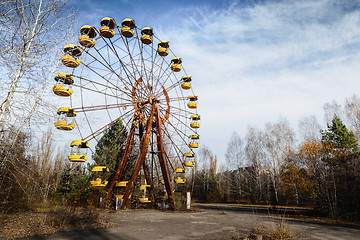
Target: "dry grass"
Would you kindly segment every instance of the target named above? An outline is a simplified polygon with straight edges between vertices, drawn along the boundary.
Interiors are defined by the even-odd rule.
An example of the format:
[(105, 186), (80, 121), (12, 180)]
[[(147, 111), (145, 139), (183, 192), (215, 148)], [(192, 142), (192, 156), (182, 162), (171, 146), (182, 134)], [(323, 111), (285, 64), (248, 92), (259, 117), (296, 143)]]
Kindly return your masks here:
[(34, 211), (12, 214), (4, 214), (0, 215), (1, 228), (0, 229), (0, 239), (13, 239), (31, 236), (48, 234), (60, 231), (67, 231), (79, 229), (105, 228), (113, 226), (107, 213), (105, 213), (100, 210), (77, 208), (54, 207), (50, 208), (45, 207)]
[[(247, 234), (239, 232), (237, 236), (235, 236), (235, 235), (225, 239), (232, 240), (291, 240), (295, 239), (289, 231), (285, 225), (283, 221), (280, 222), (276, 223), (276, 224), (273, 228), (267, 227), (259, 226), (250, 230), (251, 231)], [(246, 235), (246, 237), (243, 236)]]

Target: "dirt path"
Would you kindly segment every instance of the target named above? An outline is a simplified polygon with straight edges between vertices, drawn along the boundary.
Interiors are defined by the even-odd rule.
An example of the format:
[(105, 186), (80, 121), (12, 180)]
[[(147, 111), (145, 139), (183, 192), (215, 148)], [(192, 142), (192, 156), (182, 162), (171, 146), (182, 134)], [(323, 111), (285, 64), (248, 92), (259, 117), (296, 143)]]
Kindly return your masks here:
[(164, 212), (156, 210), (133, 210), (119, 211), (112, 214), (112, 220), (120, 225), (116, 227), (100, 230), (75, 231), (63, 233), (58, 233), (48, 236), (39, 237), (29, 239), (54, 239), (58, 240), (67, 239), (128, 239), (132, 240), (141, 239), (166, 239), (170, 240), (193, 239), (231, 239), (231, 237), (236, 236), (240, 239), (248, 235), (252, 229), (261, 227), (270, 231), (275, 230), (280, 226), (284, 226), (285, 230), (297, 239), (360, 239), (360, 229), (350, 228), (328, 224), (319, 224), (289, 219), (285, 219), (265, 214), (259, 214), (221, 209), (200, 209), (199, 211), (187, 212)]

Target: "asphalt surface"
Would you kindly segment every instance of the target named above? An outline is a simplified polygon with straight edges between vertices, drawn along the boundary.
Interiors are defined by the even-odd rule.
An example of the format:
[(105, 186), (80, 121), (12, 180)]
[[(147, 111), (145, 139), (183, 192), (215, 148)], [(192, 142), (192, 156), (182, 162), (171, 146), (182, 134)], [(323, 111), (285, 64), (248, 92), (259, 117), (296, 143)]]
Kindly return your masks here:
[(230, 206), (210, 204), (198, 204), (197, 210), (189, 212), (174, 212), (154, 210), (131, 210), (119, 211), (111, 215), (113, 221), (119, 224), (117, 227), (106, 229), (98, 229), (79, 231), (61, 232), (47, 236), (37, 236), (29, 239), (53, 239), (57, 240), (82, 239), (92, 240), (103, 239), (109, 240), (116, 239), (122, 240), (165, 239), (171, 240), (194, 239), (205, 240), (220, 239), (230, 239), (231, 236), (236, 236), (240, 239), (246, 236), (255, 228), (261, 228), (267, 231), (275, 231), (280, 225), (296, 239), (324, 239), (328, 240), (337, 239), (345, 240), (349, 239), (353, 240), (360, 239), (360, 229), (358, 228), (331, 224), (318, 223), (291, 219), (267, 213), (264, 209), (259, 209), (251, 207)]

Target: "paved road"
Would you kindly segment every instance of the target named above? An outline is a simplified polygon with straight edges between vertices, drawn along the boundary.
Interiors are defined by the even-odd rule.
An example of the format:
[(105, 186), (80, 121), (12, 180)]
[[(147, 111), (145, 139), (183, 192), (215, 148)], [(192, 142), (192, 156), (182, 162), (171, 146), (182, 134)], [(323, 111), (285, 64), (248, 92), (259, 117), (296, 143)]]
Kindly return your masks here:
[(271, 230), (275, 230), (281, 223), (297, 239), (324, 239), (328, 240), (335, 239), (360, 239), (360, 229), (346, 227), (328, 224), (320, 224), (281, 218), (270, 214), (262, 214), (246, 211), (242, 211), (240, 208), (206, 204), (198, 206), (199, 210), (197, 211), (177, 213), (171, 212), (164, 212), (156, 210), (130, 210), (122, 211), (112, 214), (112, 220), (120, 225), (109, 229), (99, 229), (83, 231), (75, 231), (63, 233), (57, 233), (49, 236), (37, 237), (31, 239), (53, 239), (57, 240), (80, 239), (94, 240), (101, 239), (111, 240), (116, 239), (120, 240), (125, 239), (131, 240), (156, 239), (179, 240), (186, 239), (205, 239), (209, 240), (216, 239), (230, 239), (230, 236), (235, 236), (244, 237), (253, 229), (258, 226)]

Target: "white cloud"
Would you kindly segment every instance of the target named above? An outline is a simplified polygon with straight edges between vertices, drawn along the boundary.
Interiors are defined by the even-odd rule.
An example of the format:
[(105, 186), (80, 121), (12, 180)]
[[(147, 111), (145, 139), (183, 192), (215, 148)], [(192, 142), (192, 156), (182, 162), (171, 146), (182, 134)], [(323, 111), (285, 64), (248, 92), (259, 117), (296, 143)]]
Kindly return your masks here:
[(244, 136), (248, 125), (263, 127), (266, 122), (275, 121), (281, 116), (288, 118), (295, 128), (300, 116), (313, 115), (322, 120), (322, 104), (335, 99), (340, 102), (360, 88), (358, 67), (360, 62), (360, 55), (357, 50), (360, 45), (360, 10), (348, 11), (334, 1), (323, 1), (286, 1), (275, 3), (267, 3), (246, 8), (236, 4), (224, 9), (214, 11), (197, 9), (189, 12), (189, 17), (175, 28), (163, 29), (164, 35), (170, 40), (173, 51), (183, 58), (183, 64), (188, 74), (193, 76), (194, 91), (199, 95), (199, 112), (202, 116), (202, 126), (201, 130), (202, 142), (212, 148), (222, 160), (228, 139), (234, 130)]

